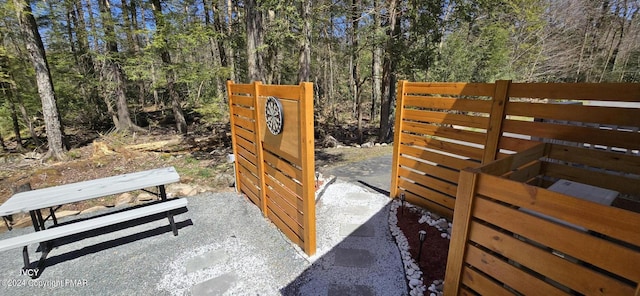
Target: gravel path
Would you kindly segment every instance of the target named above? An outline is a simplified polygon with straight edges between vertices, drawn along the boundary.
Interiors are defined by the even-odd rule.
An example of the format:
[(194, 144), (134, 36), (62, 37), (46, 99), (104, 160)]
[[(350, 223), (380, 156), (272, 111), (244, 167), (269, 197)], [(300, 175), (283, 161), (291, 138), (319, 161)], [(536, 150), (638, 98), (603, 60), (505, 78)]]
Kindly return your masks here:
[[(22, 263), (21, 249), (0, 252), (0, 295), (282, 295), (406, 295), (406, 288), (400, 255), (388, 229), (388, 198), (355, 185), (338, 181), (328, 187), (317, 205), (318, 253), (309, 259), (269, 222), (265, 219), (257, 208), (244, 198), (234, 193), (210, 193), (188, 198), (188, 212), (175, 216), (179, 226), (179, 236), (171, 235), (166, 218), (95, 237), (87, 238), (54, 248), (49, 255), (46, 268), (39, 279), (35, 280), (20, 274)], [(30, 227), (0, 234), (0, 239), (33, 231)], [(39, 257), (34, 244), (29, 248), (32, 262)]]

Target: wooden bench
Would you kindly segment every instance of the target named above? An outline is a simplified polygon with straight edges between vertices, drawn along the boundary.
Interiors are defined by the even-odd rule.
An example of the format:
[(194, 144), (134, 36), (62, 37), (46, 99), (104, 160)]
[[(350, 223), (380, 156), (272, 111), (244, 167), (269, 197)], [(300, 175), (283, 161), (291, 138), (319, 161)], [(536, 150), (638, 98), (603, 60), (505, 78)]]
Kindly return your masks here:
[[(77, 222), (50, 228), (23, 235), (2, 240), (0, 240), (0, 251), (23, 247), (23, 257), (26, 270), (31, 265), (28, 254), (27, 246), (30, 244), (39, 243), (43, 246), (42, 255), (36, 270), (42, 270), (46, 257), (51, 248), (51, 241), (62, 238), (121, 223), (162, 213), (166, 213), (174, 235), (179, 235), (174, 221), (172, 211), (177, 209), (186, 207), (187, 200), (182, 198), (165, 201), (145, 206), (116, 213), (89, 219)], [(40, 275), (36, 272), (34, 278)]]

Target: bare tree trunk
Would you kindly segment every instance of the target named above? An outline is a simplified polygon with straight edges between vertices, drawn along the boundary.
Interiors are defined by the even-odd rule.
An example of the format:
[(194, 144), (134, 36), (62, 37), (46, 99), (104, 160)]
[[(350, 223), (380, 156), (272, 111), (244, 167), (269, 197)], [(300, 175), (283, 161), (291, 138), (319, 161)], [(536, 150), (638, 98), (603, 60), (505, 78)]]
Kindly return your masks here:
[(310, 68), (311, 50), (310, 52), (311, 34), (311, 12), (312, 0), (302, 0), (300, 10), (300, 15), (303, 21), (303, 35), (299, 58), (299, 66), (298, 81), (301, 82), (305, 81), (309, 81), (310, 73), (311, 69)]
[(374, 1), (374, 38), (372, 56), (372, 93), (370, 117), (372, 122), (373, 122), (376, 116), (376, 102), (381, 101), (382, 91), (382, 78), (381, 74), (382, 54), (383, 51), (381, 41), (379, 36), (379, 32), (381, 29), (381, 15), (382, 7), (379, 7), (378, 1)]
[(256, 0), (247, 0), (245, 4), (245, 15), (247, 39), (247, 58), (249, 81), (264, 81), (263, 63), (262, 54), (259, 50), (263, 43), (263, 25), (262, 12), (260, 11)]
[[(227, 39), (226, 44), (228, 64), (227, 65), (229, 68), (229, 80), (235, 81), (236, 77), (235, 72), (235, 52), (234, 48), (230, 43), (228, 39), (233, 33), (232, 27), (233, 15), (233, 11), (232, 0), (227, 0), (227, 6), (226, 4), (227, 11), (226, 34)], [(221, 0), (219, 1), (225, 1)]]
[(23, 141), (20, 134), (20, 129), (16, 108), (14, 102), (11, 100), (9, 100), (10, 106), (10, 110), (13, 128), (16, 139), (17, 149), (19, 150), (24, 150)]
[(396, 61), (397, 59), (394, 55), (394, 50), (396, 45), (394, 41), (400, 33), (400, 24), (397, 20), (397, 8), (398, 0), (389, 0), (388, 15), (388, 22), (389, 26), (386, 31), (388, 32), (386, 50), (383, 63), (383, 86), (381, 106), (379, 138), (381, 142), (391, 139), (391, 121), (390, 123), (391, 107), (392, 102), (395, 95), (395, 86), (396, 80), (395, 73)]
[(58, 160), (65, 160), (65, 149), (63, 145), (63, 131), (56, 102), (55, 95), (45, 51), (43, 43), (39, 33), (37, 24), (34, 17), (28, 0), (14, 0), (15, 7), (23, 36), (25, 40), (26, 47), (35, 70), (38, 92), (41, 99), (43, 115), (45, 123), (49, 149), (46, 157), (52, 157)]
[(175, 75), (174, 71), (171, 67), (172, 63), (170, 54), (166, 46), (166, 26), (162, 12), (160, 0), (152, 0), (153, 12), (156, 24), (157, 31), (156, 29), (157, 38), (163, 38), (163, 46), (160, 47), (160, 53), (161, 59), (166, 69), (167, 88), (172, 102), (172, 109), (176, 123), (177, 129), (179, 133), (186, 134), (187, 132), (187, 124), (180, 102), (181, 101), (175, 87)]
[(117, 120), (114, 124), (118, 130), (126, 130), (145, 131), (132, 122), (127, 102), (125, 90), (125, 81), (124, 74), (117, 58), (118, 52), (118, 45), (114, 28), (113, 21), (108, 0), (99, 0), (98, 2), (105, 34), (107, 52), (107, 56), (105, 60), (105, 71), (101, 71), (105, 82), (108, 86), (106, 96), (112, 95), (115, 99), (116, 103)]

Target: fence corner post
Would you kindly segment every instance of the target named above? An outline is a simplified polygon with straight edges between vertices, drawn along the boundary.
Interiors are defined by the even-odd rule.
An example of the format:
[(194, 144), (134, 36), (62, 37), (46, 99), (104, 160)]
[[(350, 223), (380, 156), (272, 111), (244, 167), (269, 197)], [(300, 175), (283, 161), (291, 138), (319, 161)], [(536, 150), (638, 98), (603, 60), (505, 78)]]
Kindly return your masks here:
[(404, 111), (404, 100), (405, 86), (407, 82), (406, 80), (402, 80), (398, 82), (396, 98), (395, 120), (394, 131), (393, 153), (392, 158), (392, 168), (391, 177), (390, 198), (395, 199), (398, 194), (398, 176), (400, 145), (402, 128), (402, 119)]
[(303, 225), (303, 241), (305, 253), (310, 256), (314, 255), (316, 251), (316, 226), (315, 203), (315, 176), (314, 153), (314, 112), (313, 83), (307, 82), (300, 82), (300, 116), (301, 128), (300, 133), (301, 139), (300, 152), (302, 168), (302, 173), (303, 195), (303, 212), (304, 216)]
[(263, 84), (259, 81), (253, 81), (254, 109), (254, 117), (256, 121), (256, 139), (257, 165), (258, 174), (259, 178), (260, 194), (259, 200), (260, 204), (258, 205), (264, 216), (267, 217), (268, 213), (267, 201), (266, 194), (266, 190), (264, 160), (264, 153), (262, 141), (263, 141), (263, 126), (264, 114), (259, 114), (260, 108), (260, 86)]
[(495, 88), (492, 100), (492, 104), (490, 114), (489, 124), (487, 128), (487, 136), (484, 148), (484, 152), (482, 160), (482, 164), (485, 164), (497, 159), (499, 152), (499, 143), (502, 132), (502, 128), (505, 118), (505, 110), (508, 103), (508, 93), (511, 82), (510, 80), (499, 80), (495, 82)]

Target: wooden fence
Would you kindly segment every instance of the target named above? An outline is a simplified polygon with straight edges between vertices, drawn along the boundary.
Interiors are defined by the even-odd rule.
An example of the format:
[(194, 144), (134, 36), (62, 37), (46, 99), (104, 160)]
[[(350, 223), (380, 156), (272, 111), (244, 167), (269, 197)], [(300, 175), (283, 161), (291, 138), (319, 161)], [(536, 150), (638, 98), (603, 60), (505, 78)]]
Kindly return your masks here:
[[(602, 149), (589, 149), (547, 143), (534, 146), (524, 151), (477, 168), (463, 170), (460, 175), (444, 288), (445, 295), (640, 295), (640, 214), (566, 195), (554, 190), (531, 185), (550, 177), (557, 179), (559, 172), (572, 172), (561, 176), (565, 185), (574, 181), (611, 189), (624, 194), (640, 194), (640, 157)], [(595, 194), (598, 199), (607, 195)], [(595, 188), (586, 193), (594, 194)], [(614, 207), (618, 198), (613, 200)]]
[(251, 84), (235, 84), (229, 80), (227, 86), (230, 110), (230, 118), (234, 153), (236, 157), (236, 185), (239, 191), (243, 193), (292, 241), (297, 244), (309, 255), (314, 255), (316, 247), (314, 161), (313, 106), (313, 85), (309, 83), (302, 83), (298, 86), (263, 85), (257, 81)]
[[(426, 83), (400, 81), (398, 86), (391, 191), (391, 197), (395, 198), (402, 194), (411, 202), (448, 217), (452, 218), (461, 170), (468, 167), (473, 168), (530, 148), (540, 142), (556, 142), (578, 148), (602, 149), (636, 155), (640, 149), (640, 107), (640, 85), (616, 83), (605, 84), (515, 83), (508, 81), (498, 81), (494, 83)], [(549, 164), (548, 174), (558, 177), (583, 174), (572, 167)], [(598, 184), (606, 182), (595, 174), (582, 176)]]

